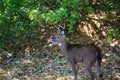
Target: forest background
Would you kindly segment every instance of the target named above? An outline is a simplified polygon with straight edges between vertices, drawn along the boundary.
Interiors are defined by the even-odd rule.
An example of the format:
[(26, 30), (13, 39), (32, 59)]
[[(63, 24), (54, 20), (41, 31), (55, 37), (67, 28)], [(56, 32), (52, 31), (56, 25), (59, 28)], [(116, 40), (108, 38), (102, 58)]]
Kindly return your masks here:
[[(103, 58), (102, 69), (104, 74), (104, 78), (106, 78), (106, 80), (119, 80), (120, 78), (120, 58), (119, 60), (120, 54), (120, 0), (1, 0), (0, 3), (0, 79), (3, 80), (19, 80), (23, 79), (28, 80), (52, 80), (67, 79), (69, 80), (73, 78), (72, 74), (73, 74), (71, 69), (68, 64), (65, 57), (60, 51), (58, 47), (49, 47), (49, 41), (52, 35), (53, 36), (56, 32), (55, 26), (59, 25), (65, 25), (65, 31), (67, 38), (68, 42), (72, 43), (83, 44), (95, 43), (97, 45), (101, 48), (103, 54)], [(79, 78), (88, 79), (85, 75), (88, 75), (83, 67), (81, 67), (79, 71)]]

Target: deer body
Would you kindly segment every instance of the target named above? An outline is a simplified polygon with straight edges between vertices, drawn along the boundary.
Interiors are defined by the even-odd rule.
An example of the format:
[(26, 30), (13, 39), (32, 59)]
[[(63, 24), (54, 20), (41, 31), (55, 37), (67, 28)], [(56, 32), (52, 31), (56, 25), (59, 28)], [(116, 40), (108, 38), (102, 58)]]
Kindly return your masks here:
[(98, 76), (102, 79), (102, 76), (100, 68), (101, 64), (101, 62), (102, 58), (100, 49), (95, 45), (93, 44), (86, 45), (70, 44), (67, 43), (65, 36), (63, 31), (62, 31), (58, 34), (60, 35), (57, 35), (54, 37), (53, 38), (50, 42), (52, 44), (56, 44), (60, 46), (61, 50), (65, 55), (66, 56), (68, 61), (70, 62), (72, 69), (74, 73), (75, 80), (79, 80), (77, 78), (77, 73), (76, 64), (82, 62), (84, 63), (87, 70), (90, 76), (90, 80), (94, 80), (94, 75), (92, 71), (92, 67), (95, 66), (96, 70)]

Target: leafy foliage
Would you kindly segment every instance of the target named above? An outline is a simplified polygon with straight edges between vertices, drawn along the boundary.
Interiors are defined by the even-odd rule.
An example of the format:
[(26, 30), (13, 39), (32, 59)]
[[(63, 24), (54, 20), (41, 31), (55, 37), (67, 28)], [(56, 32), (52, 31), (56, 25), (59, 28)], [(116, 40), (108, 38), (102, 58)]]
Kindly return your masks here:
[[(120, 8), (119, 0), (113, 1), (115, 0), (111, 0), (104, 2), (105, 1), (101, 2), (97, 1), (93, 4), (93, 1), (92, 3), (88, 0), (16, 0), (18, 1), (10, 0), (1, 0), (0, 5), (0, 39), (0, 46), (6, 49), (7, 49), (10, 47), (17, 47), (24, 46), (26, 42), (34, 44), (34, 41), (29, 39), (31, 38), (37, 39), (41, 41), (41, 38), (39, 38), (39, 34), (35, 32), (36, 27), (40, 29), (46, 29), (46, 27), (53, 29), (55, 25), (65, 23), (67, 26), (68, 32), (73, 33), (77, 28), (73, 27), (80, 22), (84, 21), (88, 21), (88, 14), (94, 13), (96, 10), (100, 10), (105, 12), (108, 16), (105, 20), (106, 22), (111, 20), (113, 19), (117, 20), (116, 19), (120, 17), (119, 11), (120, 11), (119, 6)], [(112, 37), (114, 37), (114, 39), (118, 39), (119, 33), (118, 27), (115, 28), (109, 28), (108, 37), (108, 39)], [(112, 26), (114, 27), (114, 21), (111, 26), (110, 24), (110, 27)], [(5, 47), (6, 45), (10, 45), (12, 45), (8, 47), (8, 46), (6, 48)], [(116, 13), (111, 15), (112, 11)], [(120, 25), (115, 25), (115, 26), (119, 26)], [(110, 34), (113, 33), (115, 34)], [(97, 4), (98, 3), (100, 4)]]
[(118, 26), (114, 25), (112, 26), (110, 26), (110, 28), (108, 32), (108, 36), (106, 38), (108, 42), (111, 42), (113, 40), (119, 39), (119, 31)]

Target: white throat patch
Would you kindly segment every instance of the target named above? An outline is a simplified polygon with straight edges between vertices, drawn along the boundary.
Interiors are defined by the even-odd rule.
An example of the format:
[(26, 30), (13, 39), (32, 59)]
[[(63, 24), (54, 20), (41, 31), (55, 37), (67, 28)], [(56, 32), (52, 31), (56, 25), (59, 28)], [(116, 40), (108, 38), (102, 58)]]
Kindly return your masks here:
[(62, 43), (57, 44), (60, 46), (62, 46)]

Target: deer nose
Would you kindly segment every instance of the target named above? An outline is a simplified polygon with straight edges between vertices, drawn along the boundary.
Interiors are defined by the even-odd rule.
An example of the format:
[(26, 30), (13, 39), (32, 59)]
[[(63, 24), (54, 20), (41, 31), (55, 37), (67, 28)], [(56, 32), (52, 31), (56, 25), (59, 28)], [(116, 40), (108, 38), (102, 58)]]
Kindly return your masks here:
[(51, 44), (55, 43), (51, 40), (50, 43)]

